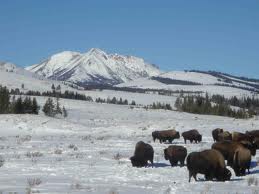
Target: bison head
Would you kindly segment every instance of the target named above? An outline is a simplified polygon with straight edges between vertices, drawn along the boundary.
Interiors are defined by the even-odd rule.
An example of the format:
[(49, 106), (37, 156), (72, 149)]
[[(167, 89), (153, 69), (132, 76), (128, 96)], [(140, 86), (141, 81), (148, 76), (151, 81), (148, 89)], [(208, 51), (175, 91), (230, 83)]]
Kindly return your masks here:
[(135, 156), (132, 156), (130, 159), (133, 167), (142, 167), (147, 165), (147, 161), (144, 161), (139, 159)]
[(226, 168), (225, 167), (223, 174), (223, 181), (227, 181), (230, 180), (231, 176), (232, 176), (231, 171)]
[(197, 135), (197, 139), (200, 143), (202, 140), (202, 135), (198, 134), (200, 135)]

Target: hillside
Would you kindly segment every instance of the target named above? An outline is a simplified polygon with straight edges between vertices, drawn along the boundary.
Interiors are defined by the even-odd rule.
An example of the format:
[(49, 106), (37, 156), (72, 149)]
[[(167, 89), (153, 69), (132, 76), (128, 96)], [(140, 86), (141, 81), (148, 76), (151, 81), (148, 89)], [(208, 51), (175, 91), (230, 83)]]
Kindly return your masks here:
[(244, 96), (254, 94), (259, 92), (259, 82), (253, 82), (227, 76), (221, 73), (214, 74), (209, 72), (201, 72), (179, 71), (170, 71), (172, 72), (163, 73), (159, 75), (148, 78), (144, 78), (135, 80), (130, 82), (124, 83), (117, 85), (119, 87), (139, 88), (148, 89), (161, 89), (175, 91), (194, 91), (207, 92), (210, 94), (219, 94), (227, 96)]

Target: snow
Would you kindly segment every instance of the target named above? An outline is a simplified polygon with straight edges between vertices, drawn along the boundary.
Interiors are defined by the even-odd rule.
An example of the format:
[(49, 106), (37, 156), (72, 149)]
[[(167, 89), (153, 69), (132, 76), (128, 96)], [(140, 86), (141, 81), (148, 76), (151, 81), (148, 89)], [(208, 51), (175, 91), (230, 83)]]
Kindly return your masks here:
[(100, 78), (114, 81), (119, 83), (124, 82), (138, 78), (151, 76), (160, 74), (158, 68), (148, 64), (141, 58), (124, 56), (115, 54), (115, 55), (110, 54), (110, 55), (99, 49), (94, 48), (89, 51), (85, 53), (80, 53), (68, 51), (58, 53), (50, 57), (46, 60), (41, 63), (25, 68), (30, 71), (49, 78), (54, 78), (59, 80), (63, 80), (70, 81), (75, 83), (79, 82), (80, 83), (97, 81)]
[[(161, 74), (162, 76), (160, 77), (175, 79), (179, 80), (197, 82), (203, 84), (201, 85), (185, 85), (165, 84), (160, 82), (149, 78), (142, 78), (131, 81), (124, 83), (118, 84), (117, 87), (123, 87), (136, 88), (149, 89), (164, 90), (175, 91), (179, 91), (200, 92), (206, 93), (207, 92), (211, 95), (216, 94), (223, 95), (226, 97), (238, 96), (237, 97), (251, 96), (253, 95), (258, 96), (258, 95), (246, 90), (241, 89), (228, 86), (225, 86), (213, 85), (215, 80), (212, 76), (207, 76), (207, 74), (199, 75), (201, 73), (195, 73), (189, 72), (185, 75), (184, 71), (179, 73), (175, 72), (171, 72), (170, 74)], [(250, 86), (242, 85), (237, 83), (236, 86), (244, 86), (248, 88), (252, 88)]]
[[(64, 93), (65, 90), (74, 90), (70, 87), (65, 85), (58, 81), (50, 80), (43, 78), (41, 78), (38, 76), (29, 72), (22, 73), (20, 72), (11, 72), (1, 71), (0, 69), (0, 85), (5, 86), (9, 89), (14, 89), (19, 88), (21, 92), (26, 92), (30, 90), (43, 92), (52, 90), (51, 88), (52, 84), (56, 85), (54, 86), (61, 85), (61, 89)], [(24, 89), (22, 88), (22, 84), (24, 84)]]
[(172, 72), (165, 73), (160, 75), (160, 77), (173, 79), (177, 80), (188, 81), (202, 84), (207, 85), (215, 84), (218, 83), (218, 84), (223, 82), (218, 81), (218, 78), (214, 77), (214, 76), (202, 73), (191, 72), (179, 71), (170, 71)]
[[(186, 146), (188, 153), (210, 148), (213, 141), (211, 135), (211, 130), (218, 127), (233, 131), (243, 131), (256, 129), (259, 123), (258, 119), (241, 120), (216, 116), (197, 115), (173, 111), (157, 110), (145, 110), (141, 108), (132, 109), (128, 106), (121, 105), (101, 104), (79, 101), (61, 99), (60, 103), (68, 109), (68, 119), (58, 119), (46, 117), (41, 113), (37, 115), (0, 115), (0, 154), (5, 158), (5, 164), (0, 169), (2, 175), (0, 179), (0, 191), (7, 193), (11, 192), (26, 193), (27, 191), (45, 193), (89, 193), (100, 194), (115, 193), (126, 194), (188, 193), (254, 193), (258, 191), (258, 186), (248, 186), (249, 179), (258, 179), (259, 167), (255, 165), (259, 152), (252, 160), (251, 174), (243, 177), (235, 177), (233, 170), (228, 167), (232, 173), (231, 181), (221, 182), (203, 181), (203, 175), (197, 175), (201, 181), (188, 183), (188, 172), (186, 167), (170, 167), (168, 162), (163, 158), (163, 149), (169, 145), (152, 142), (151, 131), (173, 128), (181, 132), (195, 128), (199, 130), (203, 136), (203, 142), (199, 144), (184, 143), (182, 138), (173, 142), (174, 144)], [(148, 142), (155, 148), (155, 168), (132, 168), (129, 158), (133, 155), (135, 144), (141, 140)], [(37, 152), (44, 154), (42, 156), (29, 158), (30, 153)], [(47, 98), (37, 97), (41, 106)], [(35, 180), (40, 180), (40, 185), (31, 184)], [(79, 149), (72, 149), (75, 145)]]

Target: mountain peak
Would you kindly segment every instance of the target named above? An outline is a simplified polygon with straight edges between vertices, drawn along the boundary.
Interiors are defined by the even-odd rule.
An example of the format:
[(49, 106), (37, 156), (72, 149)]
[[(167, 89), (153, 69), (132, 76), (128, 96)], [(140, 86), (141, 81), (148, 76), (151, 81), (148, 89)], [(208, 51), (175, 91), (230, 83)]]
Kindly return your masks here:
[(143, 77), (147, 77), (157, 75), (160, 73), (159, 69), (145, 62), (143, 59), (135, 57), (131, 57), (115, 54), (108, 54), (100, 49), (98, 48), (92, 48), (87, 52), (83, 54), (75, 52), (69, 51), (65, 51), (56, 54), (50, 57), (46, 60), (39, 64), (25, 68), (30, 71), (38, 74), (43, 76), (47, 78), (51, 78), (63, 81), (68, 81), (82, 85), (87, 84), (112, 84), (112, 85), (125, 82), (139, 78)]

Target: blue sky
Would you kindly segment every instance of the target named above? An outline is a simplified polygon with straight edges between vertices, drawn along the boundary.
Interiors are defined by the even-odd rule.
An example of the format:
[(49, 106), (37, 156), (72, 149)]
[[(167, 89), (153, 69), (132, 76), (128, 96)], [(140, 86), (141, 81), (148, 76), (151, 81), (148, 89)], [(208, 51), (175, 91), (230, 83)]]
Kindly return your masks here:
[(170, 0), (166, 1), (138, 0), (61, 0), (46, 0), (42, 1), (30, 0), (0, 0), (0, 61), (9, 61), (21, 66), (28, 66), (39, 62), (55, 53), (66, 50), (85, 52), (93, 47), (101, 48), (107, 52), (143, 57), (146, 61), (156, 64), (163, 70), (180, 70), (189, 69), (214, 70), (259, 78), (259, 0), (253, 0)]

